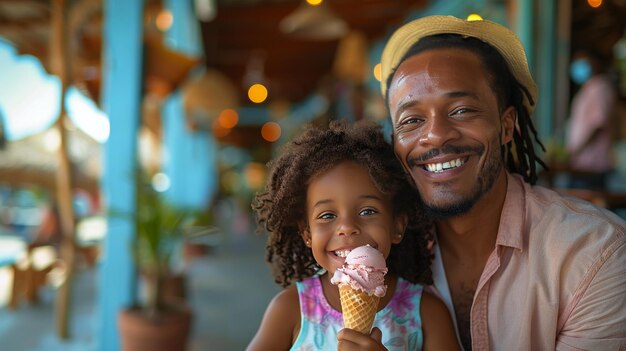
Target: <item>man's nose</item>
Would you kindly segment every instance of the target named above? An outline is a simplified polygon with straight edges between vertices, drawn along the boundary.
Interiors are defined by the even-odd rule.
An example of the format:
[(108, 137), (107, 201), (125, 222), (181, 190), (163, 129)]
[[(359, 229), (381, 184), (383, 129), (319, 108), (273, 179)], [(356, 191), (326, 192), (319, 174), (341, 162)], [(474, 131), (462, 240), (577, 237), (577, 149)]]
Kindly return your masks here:
[(422, 146), (435, 147), (440, 147), (453, 140), (460, 138), (460, 133), (456, 128), (454, 123), (446, 114), (434, 112), (426, 121), (426, 125), (422, 128), (420, 137), (419, 138), (419, 142)]

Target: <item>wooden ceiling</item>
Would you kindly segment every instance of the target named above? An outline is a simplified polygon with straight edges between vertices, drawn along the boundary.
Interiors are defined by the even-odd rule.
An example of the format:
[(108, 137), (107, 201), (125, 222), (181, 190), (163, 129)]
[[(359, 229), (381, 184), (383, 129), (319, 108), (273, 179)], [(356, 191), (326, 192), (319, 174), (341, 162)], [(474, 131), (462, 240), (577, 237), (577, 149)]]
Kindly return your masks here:
[(572, 52), (579, 48), (592, 48), (608, 57), (612, 56), (613, 47), (618, 40), (625, 34), (626, 26), (626, 0), (603, 0), (601, 6), (596, 8), (590, 7), (586, 0), (572, 0), (572, 7), (571, 30)]
[[(303, 0), (217, 0), (217, 16), (210, 22), (200, 22), (206, 66), (220, 71), (227, 75), (239, 90), (241, 101), (247, 101), (244, 80), (248, 66), (255, 58), (262, 63), (263, 74), (270, 91), (270, 99), (285, 99), (291, 102), (298, 102), (315, 90), (323, 79), (332, 73), (332, 68), (340, 40), (308, 40), (296, 38), (281, 32), (279, 25), (282, 20), (303, 5)], [(102, 0), (64, 0), (72, 6), (68, 16), (68, 27), (71, 34), (73, 81), (98, 101), (101, 70)], [(52, 0), (0, 0), (0, 35), (16, 45), (20, 53), (34, 55), (48, 68), (49, 56)], [(413, 10), (426, 6), (428, 0), (325, 0), (329, 9), (348, 24), (349, 29), (363, 33), (370, 43), (383, 38)], [(572, 39), (578, 43), (610, 43), (620, 37), (624, 30), (626, 14), (626, 0), (606, 0), (600, 9), (590, 9), (585, 0), (572, 0)], [(150, 23), (162, 6), (162, 0), (144, 0), (146, 7), (146, 34), (154, 34), (154, 23)]]
[[(279, 98), (294, 102), (301, 100), (315, 90), (320, 80), (330, 74), (339, 40), (308, 40), (295, 38), (283, 33), (279, 28), (279, 22), (303, 4), (303, 0), (217, 0), (217, 16), (210, 22), (200, 22), (206, 65), (227, 75), (240, 90), (241, 101), (246, 101), (246, 88), (243, 79), (251, 59), (261, 59), (264, 77), (270, 91), (270, 98)], [(74, 83), (90, 94), (94, 100), (98, 100), (101, 69), (102, 0), (65, 0), (70, 4), (69, 19), (69, 30), (71, 34), (73, 78)], [(0, 0), (0, 35), (16, 45), (20, 53), (37, 56), (49, 72), (51, 0)], [(348, 24), (349, 29), (361, 32), (371, 41), (383, 37), (413, 9), (424, 5), (427, 0), (327, 0), (327, 7)], [(162, 6), (162, 0), (146, 0), (146, 35), (153, 35), (155, 26), (151, 22)]]
[[(225, 72), (237, 86), (244, 87), (244, 78), (248, 65), (256, 58), (263, 66), (263, 73), (272, 96), (293, 101), (301, 100), (315, 89), (321, 79), (330, 74), (340, 39), (328, 40), (301, 39), (284, 33), (280, 30), (279, 24), (282, 20), (302, 6), (302, 0), (286, 0), (282, 1), (249, 1), (244, 4), (221, 2), (215, 20), (201, 24), (207, 66)], [(383, 38), (413, 10), (425, 5), (426, 0), (327, 0), (328, 7), (333, 13), (346, 22), (350, 30), (362, 33), (370, 43)]]

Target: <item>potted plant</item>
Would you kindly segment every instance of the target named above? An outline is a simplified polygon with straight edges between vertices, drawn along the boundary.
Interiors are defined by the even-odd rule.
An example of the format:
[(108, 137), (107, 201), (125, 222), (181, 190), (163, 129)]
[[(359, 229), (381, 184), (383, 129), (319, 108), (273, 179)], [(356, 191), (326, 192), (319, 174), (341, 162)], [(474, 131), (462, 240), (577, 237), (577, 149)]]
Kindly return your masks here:
[[(136, 178), (136, 212), (130, 215), (135, 224), (136, 235), (132, 250), (139, 272), (145, 283), (145, 301), (136, 303), (131, 307), (120, 312), (118, 321), (122, 343), (122, 349), (126, 351), (159, 350), (185, 350), (191, 324), (191, 312), (181, 297), (185, 280), (174, 274), (171, 269), (172, 259), (184, 238), (184, 227), (197, 213), (175, 207), (153, 188), (146, 174), (140, 173)], [(178, 283), (179, 289), (166, 288), (173, 281)]]

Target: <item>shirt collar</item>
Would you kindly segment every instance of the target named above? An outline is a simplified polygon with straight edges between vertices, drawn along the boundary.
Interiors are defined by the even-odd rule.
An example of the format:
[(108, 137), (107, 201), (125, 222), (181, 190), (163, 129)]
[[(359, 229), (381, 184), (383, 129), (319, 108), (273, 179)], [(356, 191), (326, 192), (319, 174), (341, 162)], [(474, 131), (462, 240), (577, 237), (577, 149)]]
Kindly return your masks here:
[(507, 191), (505, 201), (501, 213), (498, 234), (496, 240), (497, 245), (512, 247), (516, 249), (523, 250), (523, 235), (524, 221), (526, 210), (525, 202), (524, 181), (521, 176), (516, 174), (512, 175), (507, 172)]

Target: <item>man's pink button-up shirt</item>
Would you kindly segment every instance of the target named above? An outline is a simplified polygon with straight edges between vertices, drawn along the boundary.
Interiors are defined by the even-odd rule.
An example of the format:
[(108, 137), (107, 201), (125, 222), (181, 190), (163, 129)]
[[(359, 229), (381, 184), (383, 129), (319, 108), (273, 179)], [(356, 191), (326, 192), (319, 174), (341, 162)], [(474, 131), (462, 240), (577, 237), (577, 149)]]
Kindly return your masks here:
[[(504, 204), (495, 248), (488, 259), (478, 284), (471, 312), (472, 348), (478, 350), (626, 350), (626, 223), (614, 214), (573, 198), (566, 198), (546, 188), (529, 186), (519, 175), (509, 175), (507, 196)], [(435, 244), (435, 260), (433, 264), (434, 290), (444, 300), (454, 317), (453, 306), (439, 250)]]

